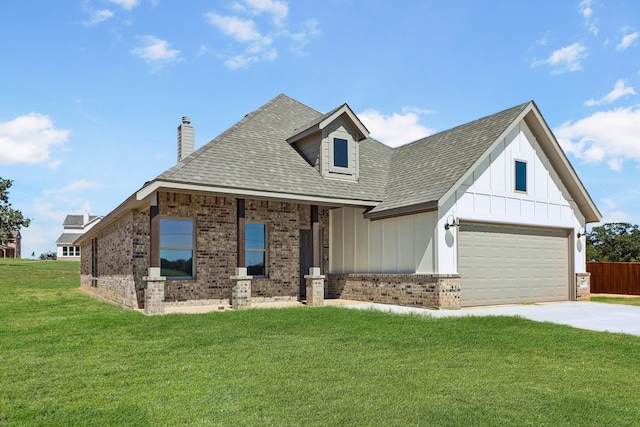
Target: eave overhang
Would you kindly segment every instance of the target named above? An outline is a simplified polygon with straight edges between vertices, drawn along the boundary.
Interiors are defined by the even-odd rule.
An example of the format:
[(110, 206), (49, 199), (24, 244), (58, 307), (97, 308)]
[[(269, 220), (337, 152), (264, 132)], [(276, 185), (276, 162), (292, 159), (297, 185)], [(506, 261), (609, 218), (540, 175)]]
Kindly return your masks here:
[(316, 132), (320, 131), (336, 120), (338, 118), (343, 115), (350, 121), (357, 133), (357, 140), (359, 141), (368, 138), (369, 134), (368, 130), (349, 106), (346, 103), (341, 106), (324, 115), (302, 127), (295, 130), (292, 136), (291, 136), (285, 140), (290, 144), (292, 144), (301, 139)]

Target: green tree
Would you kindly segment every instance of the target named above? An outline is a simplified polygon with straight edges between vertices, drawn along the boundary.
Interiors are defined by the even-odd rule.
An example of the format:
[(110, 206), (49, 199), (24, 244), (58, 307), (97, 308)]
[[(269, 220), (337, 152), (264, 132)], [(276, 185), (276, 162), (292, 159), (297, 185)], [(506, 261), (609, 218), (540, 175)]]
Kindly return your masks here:
[(19, 210), (13, 209), (9, 201), (9, 189), (14, 181), (7, 179), (2, 179), (0, 176), (0, 243), (5, 243), (12, 238), (12, 232), (18, 230), (22, 227), (28, 227), (31, 220), (23, 217), (22, 213)]
[(640, 262), (640, 230), (637, 225), (633, 225), (628, 223), (609, 223), (593, 228), (587, 238), (587, 261), (610, 262)]

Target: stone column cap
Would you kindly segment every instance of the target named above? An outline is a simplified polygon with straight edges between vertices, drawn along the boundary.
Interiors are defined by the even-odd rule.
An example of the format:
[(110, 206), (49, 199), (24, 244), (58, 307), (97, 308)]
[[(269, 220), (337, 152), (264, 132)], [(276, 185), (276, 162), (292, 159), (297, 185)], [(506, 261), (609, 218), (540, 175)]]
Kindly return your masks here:
[(155, 282), (162, 281), (166, 281), (166, 276), (143, 276), (142, 279), (144, 281), (151, 281)]
[(248, 276), (231, 276), (230, 279), (235, 280), (252, 280), (253, 278), (253, 276), (252, 276), (246, 275)]
[(326, 277), (326, 275), (305, 275), (304, 278), (307, 279), (325, 279)]

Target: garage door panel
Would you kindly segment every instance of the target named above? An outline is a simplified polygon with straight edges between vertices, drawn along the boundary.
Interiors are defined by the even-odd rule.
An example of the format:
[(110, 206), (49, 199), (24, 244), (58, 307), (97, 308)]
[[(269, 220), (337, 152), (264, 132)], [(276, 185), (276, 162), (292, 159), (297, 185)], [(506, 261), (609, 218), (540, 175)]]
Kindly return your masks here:
[(563, 300), (568, 299), (569, 270), (567, 232), (562, 230), (542, 229), (482, 224), (462, 223), (459, 231), (458, 264), (461, 277), (461, 302), (463, 306), (484, 305)]

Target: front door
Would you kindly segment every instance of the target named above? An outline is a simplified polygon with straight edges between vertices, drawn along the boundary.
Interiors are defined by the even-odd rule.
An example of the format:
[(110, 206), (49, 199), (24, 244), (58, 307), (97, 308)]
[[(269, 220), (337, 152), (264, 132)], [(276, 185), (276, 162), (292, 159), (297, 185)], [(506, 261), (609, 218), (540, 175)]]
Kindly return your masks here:
[(300, 243), (299, 247), (300, 265), (300, 295), (301, 299), (306, 298), (306, 280), (304, 276), (309, 274), (309, 270), (312, 262), (312, 235), (311, 230), (300, 230)]

